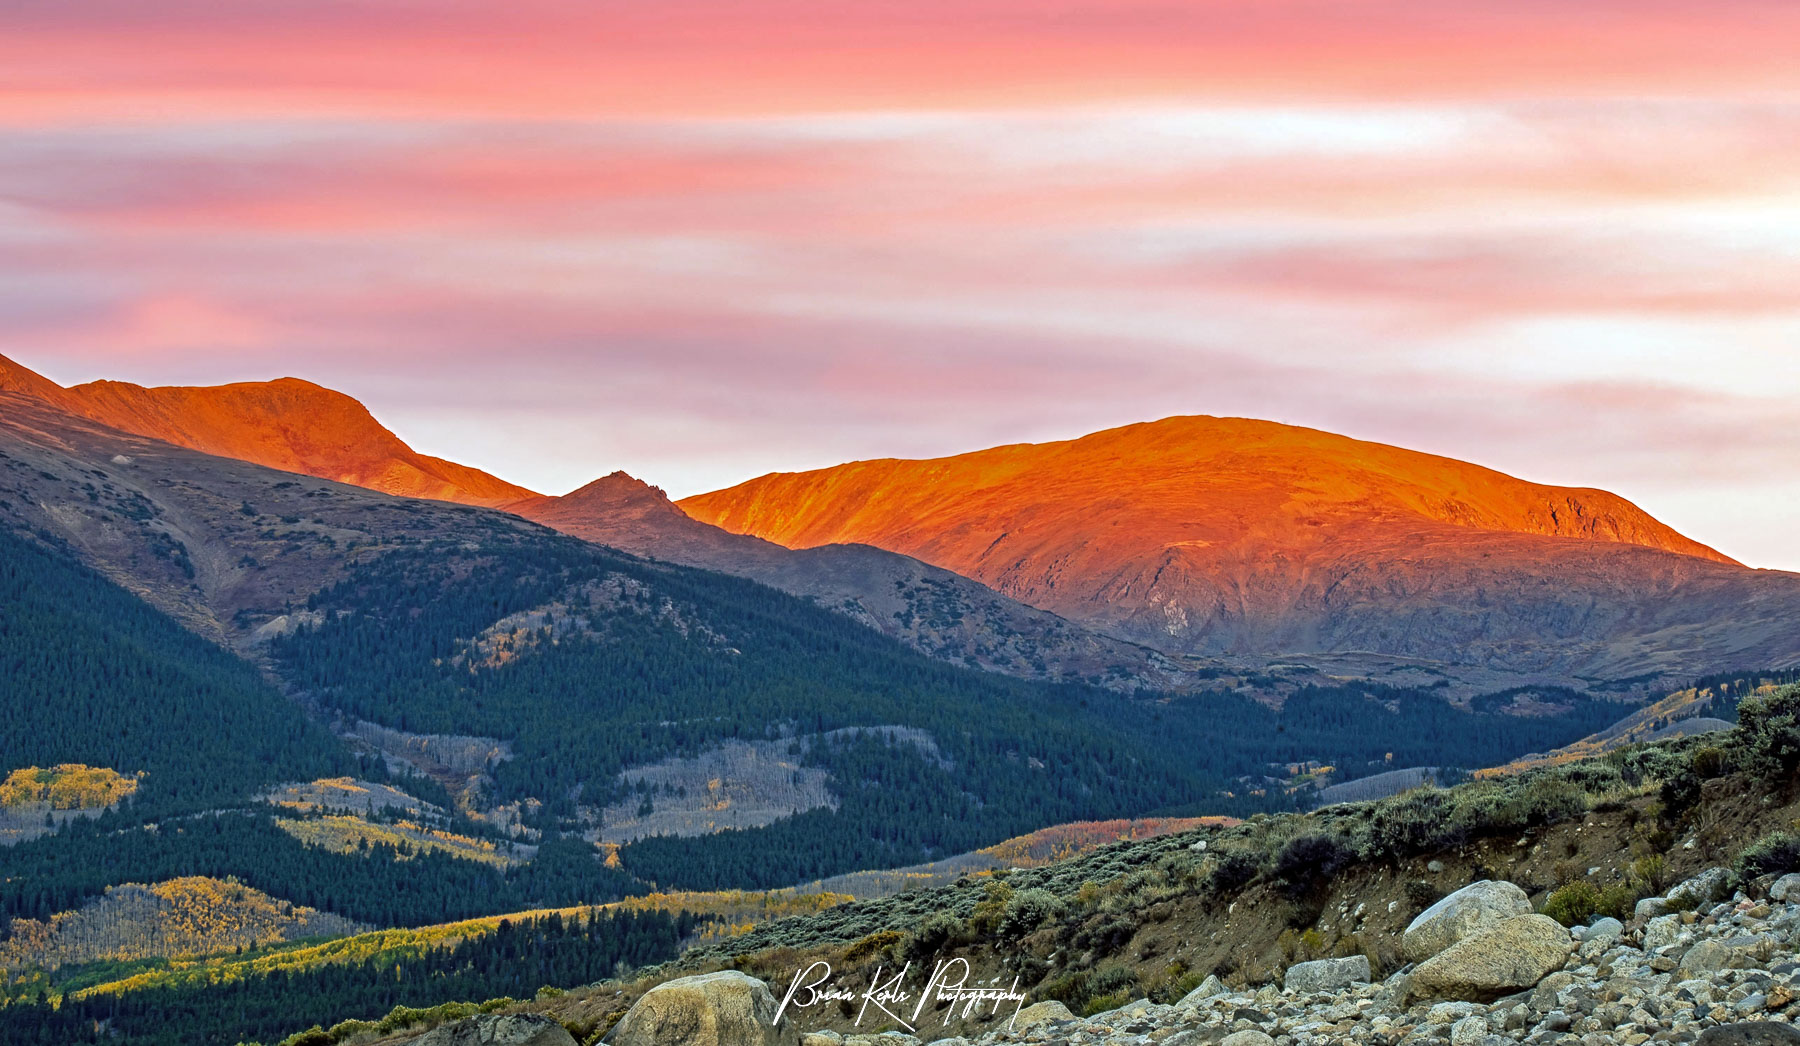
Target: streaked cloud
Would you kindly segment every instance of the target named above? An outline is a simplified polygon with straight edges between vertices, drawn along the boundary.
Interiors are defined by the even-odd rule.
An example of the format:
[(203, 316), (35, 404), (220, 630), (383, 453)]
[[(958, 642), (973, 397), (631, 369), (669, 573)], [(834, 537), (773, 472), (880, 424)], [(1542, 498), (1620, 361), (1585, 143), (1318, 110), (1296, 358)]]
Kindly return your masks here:
[(1263, 416), (1464, 457), (1540, 480), (1611, 487), (1745, 562), (1800, 568), (1800, 486), (1789, 406), (1800, 393), (1800, 159), (1800, 8), (1773, 2), (1149, 2), (978, 0), (962, 4), (530, 3), (494, 7), (469, 3), (23, 3), (0, 38), (0, 350), (65, 381), (219, 382), (296, 373), (355, 393), (416, 444), (541, 489), (567, 489), (620, 466), (684, 495), (771, 470), (1052, 438), (1177, 412)]

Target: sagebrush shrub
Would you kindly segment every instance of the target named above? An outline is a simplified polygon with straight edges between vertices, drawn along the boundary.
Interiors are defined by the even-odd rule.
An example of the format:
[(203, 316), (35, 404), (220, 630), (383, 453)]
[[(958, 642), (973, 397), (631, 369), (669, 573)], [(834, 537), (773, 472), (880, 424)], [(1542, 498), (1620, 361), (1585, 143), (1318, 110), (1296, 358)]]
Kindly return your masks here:
[(1734, 867), (1740, 878), (1747, 880), (1770, 874), (1785, 874), (1800, 870), (1800, 837), (1788, 831), (1777, 831), (1764, 836), (1748, 847), (1741, 853)]
[(1545, 899), (1541, 912), (1563, 925), (1571, 927), (1584, 924), (1598, 911), (1602, 901), (1600, 891), (1592, 884), (1584, 880), (1578, 880), (1559, 888)]

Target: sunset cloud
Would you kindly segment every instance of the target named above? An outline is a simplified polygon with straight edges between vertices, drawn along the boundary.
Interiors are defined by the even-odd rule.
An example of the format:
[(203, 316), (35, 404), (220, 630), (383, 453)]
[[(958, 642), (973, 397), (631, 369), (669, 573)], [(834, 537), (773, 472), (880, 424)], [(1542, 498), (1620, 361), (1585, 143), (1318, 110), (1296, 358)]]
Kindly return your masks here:
[(209, 383), (294, 373), (356, 393), (415, 444), (544, 490), (566, 490), (620, 466), (684, 495), (766, 472), (882, 455), (938, 454), (1182, 413), (1265, 416), (1467, 458), (1543, 481), (1607, 486), (1747, 563), (1800, 568), (1799, 436), (1786, 418), (1800, 385), (1800, 68), (1791, 59), (1800, 10), (1780, 2), (1235, 2), (697, 3), (617, 5), (24, 3), (0, 38), (0, 350), (58, 379)]

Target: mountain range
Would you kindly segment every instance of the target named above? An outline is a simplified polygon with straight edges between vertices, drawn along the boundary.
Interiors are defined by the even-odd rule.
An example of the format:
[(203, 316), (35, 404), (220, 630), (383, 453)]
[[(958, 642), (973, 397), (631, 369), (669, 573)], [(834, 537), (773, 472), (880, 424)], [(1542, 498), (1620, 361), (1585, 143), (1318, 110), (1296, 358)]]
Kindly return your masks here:
[(813, 600), (942, 659), (1034, 678), (1094, 680), (1131, 689), (1189, 690), (1214, 678), (1275, 670), (1269, 688), (1337, 676), (1448, 682), (1460, 695), (1519, 681), (1589, 688), (1609, 679), (1675, 683), (1699, 673), (1795, 663), (1800, 645), (1790, 623), (1800, 611), (1800, 575), (1747, 568), (1607, 491), (1537, 484), (1461, 461), (1298, 427), (1236, 418), (1175, 417), (1051, 443), (1004, 446), (941, 459), (864, 461), (803, 473), (769, 475), (673, 504), (659, 489), (617, 471), (562, 497), (546, 497), (478, 470), (416, 452), (351, 397), (293, 378), (206, 388), (149, 388), (106, 380), (65, 389), (0, 357), (0, 389), (74, 419), (202, 452), (403, 496), (490, 507), (641, 556), (740, 575)]

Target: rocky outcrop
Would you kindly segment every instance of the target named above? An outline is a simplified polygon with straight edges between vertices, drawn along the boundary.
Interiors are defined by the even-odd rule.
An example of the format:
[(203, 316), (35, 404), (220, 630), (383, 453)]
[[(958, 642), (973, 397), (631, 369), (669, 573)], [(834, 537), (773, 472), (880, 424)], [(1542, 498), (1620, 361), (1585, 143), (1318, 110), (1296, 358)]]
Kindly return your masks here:
[(438, 1027), (411, 1041), (408, 1046), (577, 1046), (570, 1033), (554, 1020), (538, 1014), (505, 1015), (483, 1014)]
[(612, 1046), (799, 1046), (799, 1037), (791, 1020), (776, 1021), (777, 1002), (765, 983), (738, 971), (730, 970), (669, 980), (642, 995), (607, 1037)]
[(1480, 880), (1444, 897), (1416, 917), (1403, 933), (1403, 954), (1408, 962), (1423, 962), (1466, 937), (1514, 916), (1530, 913), (1532, 909), (1528, 896), (1520, 887), (1505, 881)]

